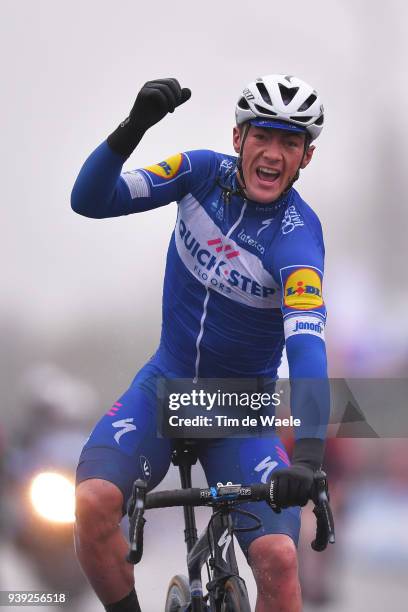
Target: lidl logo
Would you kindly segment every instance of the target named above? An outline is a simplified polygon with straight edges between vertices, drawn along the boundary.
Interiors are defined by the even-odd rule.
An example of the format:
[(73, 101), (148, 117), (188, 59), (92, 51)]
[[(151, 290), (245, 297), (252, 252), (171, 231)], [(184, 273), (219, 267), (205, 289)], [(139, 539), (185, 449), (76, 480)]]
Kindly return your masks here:
[(182, 163), (183, 157), (181, 153), (178, 153), (159, 163), (145, 168), (145, 170), (165, 179), (171, 179), (175, 177), (178, 173), (180, 169)]
[(291, 273), (286, 280), (284, 291), (284, 305), (288, 307), (303, 310), (318, 308), (323, 305), (322, 290), (321, 280), (319, 274), (314, 270), (310, 268), (300, 268)]

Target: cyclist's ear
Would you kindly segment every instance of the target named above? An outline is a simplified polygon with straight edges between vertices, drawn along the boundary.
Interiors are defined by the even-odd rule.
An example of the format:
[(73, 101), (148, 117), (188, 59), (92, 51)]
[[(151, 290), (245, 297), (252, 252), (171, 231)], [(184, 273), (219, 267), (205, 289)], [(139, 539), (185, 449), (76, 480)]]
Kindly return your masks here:
[(233, 145), (234, 151), (238, 154), (240, 153), (241, 139), (241, 131), (239, 127), (238, 126), (234, 126), (233, 131)]
[(309, 146), (304, 155), (303, 160), (300, 166), (301, 169), (304, 169), (310, 162), (312, 158), (315, 148), (314, 144), (313, 146), (312, 144), (311, 146)]

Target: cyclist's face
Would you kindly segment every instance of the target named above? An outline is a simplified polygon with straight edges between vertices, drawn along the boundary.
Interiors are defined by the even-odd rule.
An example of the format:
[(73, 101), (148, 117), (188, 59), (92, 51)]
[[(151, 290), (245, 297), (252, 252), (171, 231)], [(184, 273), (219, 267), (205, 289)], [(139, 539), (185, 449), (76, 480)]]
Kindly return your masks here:
[[(313, 156), (314, 146), (309, 146), (304, 155), (304, 134), (291, 132), (286, 130), (262, 128), (250, 126), (244, 145), (242, 165), (246, 186), (246, 193), (250, 199), (262, 203), (268, 203), (278, 199), (295, 175), (299, 167), (303, 169), (307, 166)], [(239, 153), (244, 131), (234, 126), (233, 137), (234, 150)]]

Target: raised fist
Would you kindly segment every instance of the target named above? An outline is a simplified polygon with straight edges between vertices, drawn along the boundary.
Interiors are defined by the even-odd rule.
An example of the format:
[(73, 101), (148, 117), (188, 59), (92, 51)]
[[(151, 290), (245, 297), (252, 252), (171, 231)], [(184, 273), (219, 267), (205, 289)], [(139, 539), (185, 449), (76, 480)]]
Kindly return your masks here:
[(107, 139), (109, 145), (112, 150), (126, 157), (131, 154), (147, 130), (162, 119), (170, 112), (174, 112), (175, 108), (188, 100), (191, 96), (191, 90), (187, 88), (181, 88), (179, 82), (174, 78), (166, 78), (146, 82), (139, 92), (129, 115)]
[(162, 119), (168, 112), (172, 113), (176, 108), (188, 100), (191, 96), (191, 90), (187, 88), (181, 88), (177, 79), (173, 78), (166, 78), (146, 82), (139, 92), (129, 117), (130, 121), (140, 125), (146, 130)]

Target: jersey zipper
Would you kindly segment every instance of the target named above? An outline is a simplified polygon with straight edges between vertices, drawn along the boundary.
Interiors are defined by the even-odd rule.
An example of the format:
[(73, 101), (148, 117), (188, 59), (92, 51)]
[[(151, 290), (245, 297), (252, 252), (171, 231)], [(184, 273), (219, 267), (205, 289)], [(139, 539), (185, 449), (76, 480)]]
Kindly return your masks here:
[[(200, 330), (196, 342), (196, 350), (195, 373), (193, 383), (197, 383), (198, 379), (200, 359), (200, 346), (204, 332), (204, 326), (207, 313), (207, 307), (210, 295), (211, 281), (216, 271), (218, 263), (222, 256), (222, 251), (217, 259), (212, 272), (209, 276), (206, 283), (206, 293), (203, 305), (203, 310), (200, 322)], [(239, 216), (237, 220), (228, 231), (223, 240), (223, 242), (227, 241), (241, 222), (247, 206), (247, 200), (245, 199)]]

